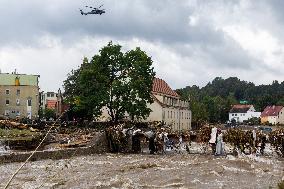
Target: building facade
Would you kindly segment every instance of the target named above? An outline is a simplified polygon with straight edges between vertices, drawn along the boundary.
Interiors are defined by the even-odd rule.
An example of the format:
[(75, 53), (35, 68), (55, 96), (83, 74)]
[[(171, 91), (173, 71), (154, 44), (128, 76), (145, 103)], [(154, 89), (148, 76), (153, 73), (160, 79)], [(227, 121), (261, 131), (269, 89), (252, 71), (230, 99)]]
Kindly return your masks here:
[(154, 78), (152, 92), (152, 96), (154, 100), (154, 103), (148, 105), (148, 106), (152, 111), (146, 121), (161, 121), (165, 123), (166, 125), (170, 125), (173, 130), (190, 130), (191, 128), (191, 122), (192, 116), (191, 112), (189, 108), (189, 103), (190, 102), (181, 100), (179, 95), (173, 90), (171, 89), (167, 83), (163, 80), (158, 78)]
[[(152, 90), (152, 94), (151, 95), (154, 101), (152, 104), (146, 105), (152, 110), (147, 119), (141, 121), (148, 121), (150, 122), (155, 121), (159, 121), (164, 123), (167, 125), (171, 126), (172, 130), (180, 131), (181, 130), (187, 130), (191, 129), (191, 122), (192, 116), (191, 112), (189, 108), (189, 102), (181, 100), (179, 95), (173, 90), (169, 86), (164, 80), (158, 78), (154, 78)], [(102, 111), (102, 116), (98, 119), (102, 121), (107, 120), (111, 117), (108, 114), (107, 108), (103, 106)]]
[(37, 118), (39, 109), (39, 93), (38, 80), (39, 76), (37, 75), (15, 74), (17, 73), (8, 74), (10, 73), (0, 73), (0, 115), (1, 115), (7, 118), (22, 118), (26, 117), (32, 119)]
[(251, 118), (260, 118), (261, 112), (256, 112), (256, 111), (253, 105), (246, 105), (240, 104), (238, 105), (233, 105), (229, 113), (229, 120), (232, 121), (233, 119), (237, 122), (241, 123)]
[(261, 114), (261, 123), (264, 124), (269, 123), (274, 125), (279, 124), (284, 124), (284, 107), (282, 106), (267, 106)]
[(56, 106), (57, 98), (58, 94), (54, 92), (41, 92), (41, 97), (40, 104), (43, 111), (46, 108), (53, 109), (57, 108), (54, 106)]

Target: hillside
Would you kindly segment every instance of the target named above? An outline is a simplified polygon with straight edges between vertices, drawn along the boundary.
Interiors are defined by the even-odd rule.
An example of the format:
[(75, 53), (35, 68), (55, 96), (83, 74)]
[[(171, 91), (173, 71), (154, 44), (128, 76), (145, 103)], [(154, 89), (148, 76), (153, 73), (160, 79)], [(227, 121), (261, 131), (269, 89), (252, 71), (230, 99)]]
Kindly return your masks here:
[(284, 82), (273, 81), (273, 83), (268, 85), (256, 85), (252, 82), (242, 81), (236, 77), (231, 77), (224, 79), (220, 77), (216, 77), (212, 82), (210, 82), (205, 86), (201, 88), (195, 85), (186, 87), (181, 89), (176, 89), (177, 93), (181, 95), (183, 99), (190, 99), (190, 103), (193, 115), (193, 123), (198, 123), (206, 121), (213, 122), (213, 123), (220, 122), (225, 122), (228, 118), (228, 113), (231, 107), (231, 105), (239, 103), (241, 101), (246, 101), (247, 104), (253, 104), (257, 111), (261, 111), (268, 105), (284, 105)]

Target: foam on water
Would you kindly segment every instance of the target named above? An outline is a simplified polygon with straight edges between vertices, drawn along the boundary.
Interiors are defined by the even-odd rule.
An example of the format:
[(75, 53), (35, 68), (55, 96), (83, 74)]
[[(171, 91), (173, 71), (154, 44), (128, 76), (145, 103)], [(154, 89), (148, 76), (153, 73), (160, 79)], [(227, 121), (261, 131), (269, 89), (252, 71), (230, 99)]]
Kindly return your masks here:
[(2, 154), (6, 154), (10, 153), (10, 151), (9, 147), (4, 145), (1, 140), (0, 142), (0, 156)]

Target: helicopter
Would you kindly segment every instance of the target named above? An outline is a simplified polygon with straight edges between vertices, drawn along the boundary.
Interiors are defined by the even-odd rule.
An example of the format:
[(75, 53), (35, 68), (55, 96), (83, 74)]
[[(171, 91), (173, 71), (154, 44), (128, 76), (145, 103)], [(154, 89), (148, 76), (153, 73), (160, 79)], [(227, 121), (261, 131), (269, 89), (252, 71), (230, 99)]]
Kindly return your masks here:
[(105, 9), (100, 9), (103, 5), (99, 6), (98, 8), (89, 6), (85, 6), (86, 8), (90, 8), (92, 10), (88, 12), (83, 12), (83, 11), (81, 8), (80, 11), (81, 15), (96, 14), (100, 14), (100, 15), (104, 13), (105, 13)]

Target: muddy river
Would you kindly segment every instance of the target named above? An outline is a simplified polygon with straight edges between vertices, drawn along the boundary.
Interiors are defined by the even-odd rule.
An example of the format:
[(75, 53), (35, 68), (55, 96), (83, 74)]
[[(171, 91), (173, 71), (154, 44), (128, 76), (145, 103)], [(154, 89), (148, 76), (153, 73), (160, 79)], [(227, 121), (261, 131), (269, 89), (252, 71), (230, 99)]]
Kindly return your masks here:
[[(15, 189), (20, 188), (28, 189), (41, 188), (115, 188), (194, 188), (199, 189), (204, 188), (270, 188), (268, 187), (277, 188), (277, 183), (284, 179), (284, 161), (280, 159), (270, 157), (242, 156), (237, 158), (231, 155), (220, 157), (216, 157), (211, 155), (189, 154), (148, 155), (142, 154), (135, 155), (113, 154), (105, 154), (101, 155), (96, 155), (73, 157), (69, 159), (59, 160), (45, 160), (33, 162), (29, 162), (19, 173), (12, 182), (9, 188)], [(3, 188), (11, 176), (21, 164), (20, 163), (0, 164), (0, 187)]]

